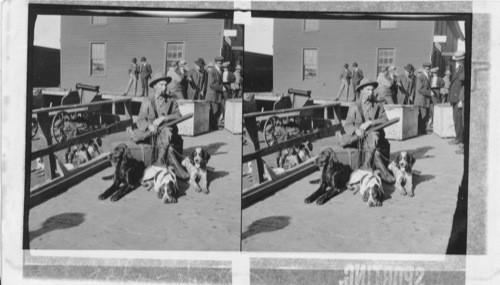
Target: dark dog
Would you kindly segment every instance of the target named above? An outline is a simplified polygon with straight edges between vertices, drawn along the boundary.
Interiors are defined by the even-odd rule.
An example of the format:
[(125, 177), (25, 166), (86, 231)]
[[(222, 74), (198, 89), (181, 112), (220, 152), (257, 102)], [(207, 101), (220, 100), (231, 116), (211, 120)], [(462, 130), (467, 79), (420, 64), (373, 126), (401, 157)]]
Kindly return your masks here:
[[(112, 195), (111, 201), (116, 201), (120, 199), (130, 191), (134, 185), (139, 184), (143, 175), (145, 168), (145, 166), (143, 162), (135, 160), (132, 155), (129, 148), (124, 144), (120, 144), (115, 148), (110, 156), (110, 160), (115, 167), (115, 172), (113, 176), (114, 183), (104, 192), (98, 197), (100, 201), (106, 199)], [(124, 184), (124, 186), (120, 188), (120, 184)]]
[[(322, 170), (321, 180), (319, 189), (317, 190), (304, 200), (305, 203), (311, 203), (316, 200), (318, 205), (324, 204), (342, 189), (346, 187), (347, 181), (348, 183), (352, 171), (350, 167), (339, 162), (332, 148), (326, 148), (320, 152), (320, 153), (316, 160), (316, 163)], [(329, 186), (330, 190), (326, 191)]]

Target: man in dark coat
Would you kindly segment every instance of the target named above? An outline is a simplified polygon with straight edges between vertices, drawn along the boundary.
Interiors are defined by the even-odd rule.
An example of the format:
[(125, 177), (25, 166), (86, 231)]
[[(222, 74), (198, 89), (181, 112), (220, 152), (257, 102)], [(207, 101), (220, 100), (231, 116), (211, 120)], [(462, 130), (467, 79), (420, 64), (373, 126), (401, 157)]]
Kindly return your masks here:
[(148, 81), (151, 77), (152, 71), (151, 65), (150, 64), (146, 62), (146, 58), (145, 57), (141, 57), (140, 62), (139, 69), (140, 67), (140, 74), (142, 89), (142, 95), (140, 96), (144, 96), (149, 97)]
[(357, 62), (354, 62), (352, 66), (353, 66), (352, 77), (352, 83), (355, 96), (355, 100), (359, 100), (359, 92), (355, 89), (359, 86), (360, 82), (364, 77), (362, 70), (358, 68), (358, 66)]
[[(344, 128), (347, 136), (364, 136), (366, 131), (371, 127), (387, 122), (388, 120), (383, 104), (380, 103), (374, 95), (374, 90), (379, 84), (371, 79), (363, 79), (357, 88), (360, 93), (360, 98), (355, 104), (350, 106), (348, 112), (345, 122)], [(363, 150), (364, 158), (362, 168), (374, 170), (378, 168), (381, 172), (381, 178), (390, 183), (396, 181), (387, 169), (387, 165), (390, 154), (390, 145), (385, 136), (384, 129), (376, 131), (372, 131), (364, 138), (363, 145)]]
[(414, 83), (413, 79), (411, 75), (415, 70), (412, 64), (407, 64), (404, 68), (404, 73), (398, 76), (397, 79), (398, 94), (397, 95), (397, 104), (404, 105), (413, 103), (413, 99), (412, 96), (414, 87)]
[(465, 75), (464, 67), (465, 51), (457, 51), (452, 58), (455, 64), (452, 68), (452, 74), (450, 82), (449, 96), (449, 101), (453, 108), (453, 119), (455, 128), (456, 136), (455, 140), (450, 143), (454, 144), (459, 144), (460, 147), (463, 147), (464, 139), (463, 111), (464, 106), (464, 98), (463, 94)]
[(421, 71), (417, 76), (416, 83), (416, 89), (415, 100), (414, 104), (419, 107), (418, 128), (419, 134), (427, 134), (427, 125), (429, 121), (430, 111), (430, 104), (431, 98), (433, 93), (431, 89), (430, 77), (430, 73), (431, 63), (426, 61), (423, 65), (422, 73)]
[(215, 61), (214, 67), (208, 70), (208, 76), (206, 96), (206, 100), (210, 102), (211, 106), (210, 116), (209, 120), (210, 130), (218, 130), (218, 120), (221, 113), (221, 105), (223, 93), (222, 65), (224, 58), (220, 56), (217, 56), (214, 61)]
[(195, 62), (195, 68), (189, 70), (187, 77), (188, 87), (187, 94), (187, 98), (191, 100), (201, 100), (205, 99), (205, 95), (207, 88), (207, 82), (208, 76), (206, 71), (205, 73), (205, 62), (203, 58), (198, 58)]

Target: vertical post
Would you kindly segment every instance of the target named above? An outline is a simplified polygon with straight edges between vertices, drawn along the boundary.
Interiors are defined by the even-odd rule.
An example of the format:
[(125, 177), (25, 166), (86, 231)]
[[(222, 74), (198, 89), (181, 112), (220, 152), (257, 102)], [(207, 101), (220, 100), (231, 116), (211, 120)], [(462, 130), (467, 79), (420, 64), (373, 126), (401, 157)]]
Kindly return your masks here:
[[(125, 115), (126, 115), (129, 120), (132, 120), (132, 115), (131, 104), (131, 100), (124, 102)], [(113, 106), (115, 106), (114, 103)]]
[[(50, 131), (51, 123), (48, 112), (42, 112), (37, 114), (37, 119), (39, 123), (41, 134), (40, 138), (41, 140), (42, 148), (45, 148), (53, 144), (52, 143)], [(44, 159), (44, 163), (45, 173), (46, 179), (51, 180), (56, 177), (56, 163), (55, 159), (54, 154), (49, 154), (48, 159)]]
[[(245, 126), (247, 130), (247, 132), (250, 138), (250, 141), (253, 145), (255, 151), (259, 151), (260, 147), (258, 136), (258, 130), (255, 116), (251, 118), (245, 118)], [(261, 157), (260, 157), (255, 160), (256, 161), (257, 171), (252, 173), (252, 174), (254, 178), (254, 182), (256, 181), (261, 184), (264, 180), (264, 167), (263, 162)]]

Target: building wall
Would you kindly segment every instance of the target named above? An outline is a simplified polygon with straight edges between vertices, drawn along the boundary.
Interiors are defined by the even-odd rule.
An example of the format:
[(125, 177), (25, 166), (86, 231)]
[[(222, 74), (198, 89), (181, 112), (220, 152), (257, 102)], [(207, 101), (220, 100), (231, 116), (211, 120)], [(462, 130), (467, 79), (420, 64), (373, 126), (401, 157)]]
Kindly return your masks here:
[[(175, 23), (167, 24), (165, 18), (113, 17), (107, 17), (107, 26), (97, 26), (91, 25), (91, 16), (62, 16), (61, 23), (61, 87), (66, 88), (74, 88), (77, 82), (101, 86), (101, 92), (121, 94), (124, 90), (128, 81), (128, 67), (133, 57), (139, 58), (145, 56), (152, 67), (153, 72), (165, 72), (166, 50), (166, 42), (185, 42), (185, 59), (191, 69), (196, 59), (202, 57), (207, 63), (213, 61), (214, 57), (220, 55), (222, 50), (224, 19), (187, 19), (185, 23)], [(90, 76), (90, 42), (106, 42), (106, 76)], [(138, 87), (140, 91), (140, 82)]]
[(33, 87), (58, 87), (60, 83), (60, 50), (56, 49), (38, 46), (33, 46), (33, 58), (32, 62), (33, 66)]
[[(434, 21), (397, 21), (397, 29), (385, 30), (379, 30), (379, 21), (341, 20), (319, 20), (319, 31), (313, 32), (303, 31), (304, 19), (274, 19), (274, 37), (273, 80), (274, 92), (283, 93), (290, 88), (305, 90), (311, 90), (313, 98), (332, 99), (336, 96), (340, 83), (339, 77), (344, 63), (348, 63), (350, 68), (353, 62), (357, 62), (366, 77), (376, 79), (378, 48), (395, 48), (395, 64), (400, 72), (407, 63), (412, 63), (417, 69), (421, 66), (422, 62), (431, 60), (433, 44)], [(318, 48), (318, 80), (303, 80), (302, 67), (302, 54), (304, 48)]]

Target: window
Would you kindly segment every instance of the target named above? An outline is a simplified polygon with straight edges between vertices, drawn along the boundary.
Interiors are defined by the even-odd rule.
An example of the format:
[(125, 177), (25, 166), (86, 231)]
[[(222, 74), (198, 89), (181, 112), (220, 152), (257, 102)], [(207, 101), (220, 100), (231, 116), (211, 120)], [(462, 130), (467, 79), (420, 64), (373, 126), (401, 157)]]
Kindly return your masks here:
[(319, 29), (319, 20), (304, 19), (304, 31), (318, 31)]
[(397, 21), (392, 21), (382, 20), (380, 21), (379, 22), (379, 29), (396, 29), (397, 27)]
[(377, 75), (381, 72), (384, 67), (389, 66), (395, 64), (395, 49), (379, 49), (378, 51), (377, 70)]
[(304, 49), (303, 52), (303, 73), (304, 75), (303, 80), (317, 79), (318, 77), (318, 68), (317, 53), (318, 55), (317, 49)]
[(166, 69), (165, 74), (167, 73), (169, 68), (172, 67), (172, 66), (175, 61), (179, 61), (184, 58), (184, 43), (180, 42), (174, 42), (170, 43), (167, 43), (166, 52)]
[(105, 16), (92, 16), (91, 19), (91, 24), (94, 25), (107, 25), (107, 17)]
[(166, 18), (166, 22), (167, 24), (174, 23), (186, 23), (187, 21), (187, 19), (185, 18), (174, 18), (168, 17), (170, 18)]
[(90, 74), (93, 76), (102, 76), (106, 75), (106, 63), (105, 59), (106, 45), (105, 43), (91, 43), (90, 66), (91, 64)]

